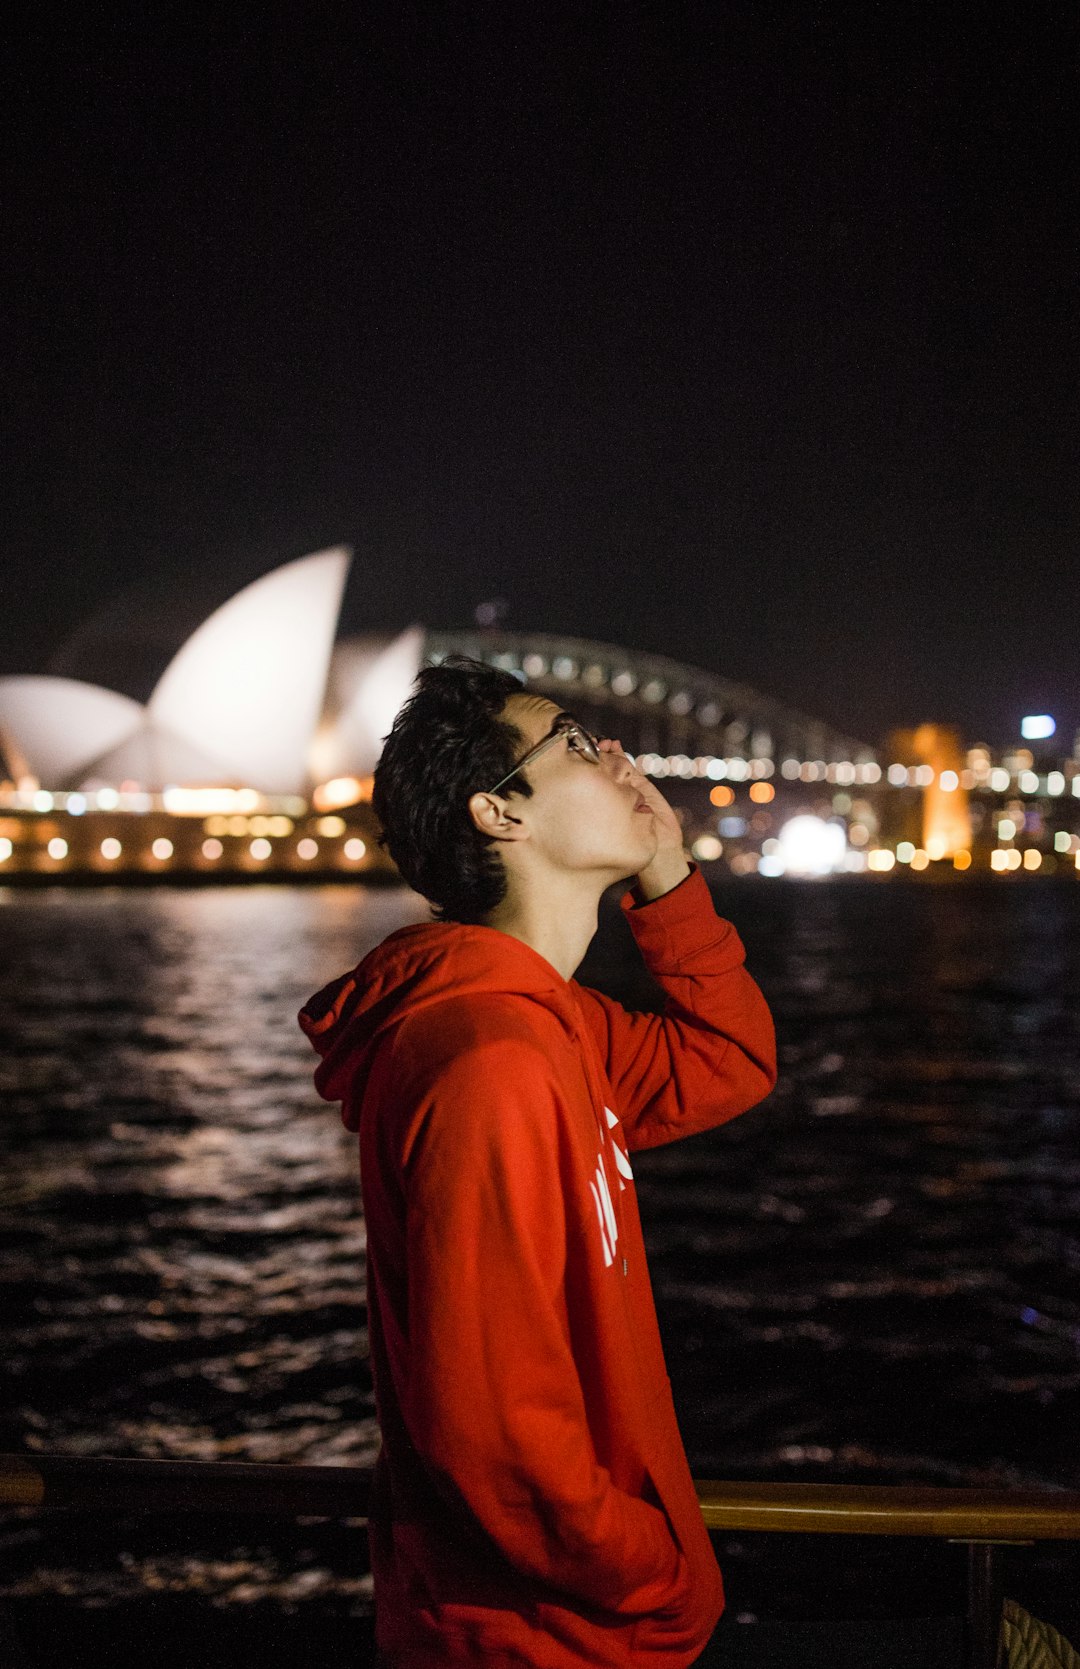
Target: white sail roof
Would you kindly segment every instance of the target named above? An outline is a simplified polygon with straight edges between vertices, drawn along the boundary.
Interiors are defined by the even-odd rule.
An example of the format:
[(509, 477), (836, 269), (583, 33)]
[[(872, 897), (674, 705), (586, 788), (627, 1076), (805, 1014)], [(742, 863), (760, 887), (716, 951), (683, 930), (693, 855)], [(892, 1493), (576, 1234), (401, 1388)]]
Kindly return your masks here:
[(333, 547), (286, 564), (243, 589), (212, 614), (181, 647), (154, 690), (147, 708), (152, 730), (178, 739), (196, 751), (221, 763), (218, 778), (230, 777), (269, 793), (300, 793), (306, 784), (308, 747), (320, 714), (338, 613), (350, 555), (344, 547)]
[(370, 639), (346, 640), (335, 647), (330, 669), (327, 714), (313, 742), (310, 759), (312, 777), (322, 781), (339, 776), (365, 777), (373, 771), (381, 753), (383, 743), (401, 706), (410, 694), (423, 657), (425, 634), (423, 627), (412, 626), (391, 641)]
[(43, 787), (62, 790), (70, 787), (83, 775), (87, 765), (97, 757), (123, 744), (140, 729), (144, 712), (139, 703), (110, 690), (77, 680), (44, 675), (0, 677), (0, 725), (12, 740)]
[(168, 732), (144, 713), (140, 727), (114, 748), (99, 756), (84, 767), (78, 787), (86, 789), (132, 781), (143, 788), (158, 791), (169, 785), (221, 786), (247, 786), (246, 779), (217, 758)]
[[(251, 786), (269, 794), (303, 793), (310, 779), (339, 774), (367, 775), (375, 766), (385, 736), (415, 677), (423, 653), (424, 631), (413, 627), (387, 644), (386, 639), (343, 645), (334, 659), (334, 676), (327, 690), (336, 623), (351, 553), (336, 546), (289, 562), (245, 587), (207, 618), (183, 644), (161, 677), (146, 706), (101, 686), (57, 676), (0, 678), (0, 731), (10, 755), (27, 765), (43, 786), (58, 789), (133, 781), (152, 791), (174, 784)], [(315, 733), (329, 693), (327, 717)]]

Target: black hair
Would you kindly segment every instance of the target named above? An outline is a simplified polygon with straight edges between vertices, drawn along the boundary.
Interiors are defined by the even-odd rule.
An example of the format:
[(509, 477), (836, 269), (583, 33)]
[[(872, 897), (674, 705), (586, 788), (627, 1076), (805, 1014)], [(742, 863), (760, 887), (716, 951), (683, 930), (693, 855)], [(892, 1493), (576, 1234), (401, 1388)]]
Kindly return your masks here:
[[(477, 829), (468, 810), (468, 798), (507, 777), (525, 741), (515, 726), (501, 716), (509, 697), (523, 690), (516, 676), (460, 654), (421, 669), (414, 692), (397, 714), (374, 776), (373, 807), (383, 829), (381, 840), (405, 880), (431, 903), (436, 919), (473, 923), (481, 921), (506, 897), (506, 874), (494, 840)], [(533, 792), (525, 777), (514, 777), (513, 790), (527, 797)]]

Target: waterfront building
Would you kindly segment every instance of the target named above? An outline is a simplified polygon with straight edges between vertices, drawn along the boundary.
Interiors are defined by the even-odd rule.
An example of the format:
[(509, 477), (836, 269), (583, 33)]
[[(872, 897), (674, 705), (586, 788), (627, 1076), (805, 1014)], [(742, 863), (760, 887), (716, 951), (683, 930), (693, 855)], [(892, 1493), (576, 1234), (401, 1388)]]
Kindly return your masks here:
[(898, 838), (913, 837), (932, 861), (955, 857), (959, 853), (972, 851), (973, 829), (969, 800), (971, 788), (959, 733), (949, 726), (925, 723), (913, 729), (893, 731), (886, 746), (891, 758), (909, 768), (922, 769), (925, 780), (922, 786), (920, 816), (908, 820), (913, 826), (897, 831)]

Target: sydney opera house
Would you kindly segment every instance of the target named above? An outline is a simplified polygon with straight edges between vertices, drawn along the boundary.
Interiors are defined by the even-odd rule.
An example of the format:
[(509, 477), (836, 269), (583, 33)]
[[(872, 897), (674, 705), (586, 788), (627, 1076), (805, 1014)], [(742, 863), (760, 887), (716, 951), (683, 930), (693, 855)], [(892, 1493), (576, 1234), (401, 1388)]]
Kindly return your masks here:
[(288, 877), (389, 873), (367, 801), (381, 743), (422, 662), (459, 650), (490, 660), (556, 698), (601, 734), (615, 734), (677, 804), (697, 859), (736, 876), (986, 869), (1007, 873), (1080, 868), (1080, 761), (1038, 761), (1025, 749), (994, 761), (985, 747), (963, 751), (954, 733), (930, 724), (892, 738), (885, 763), (875, 749), (739, 683), (664, 658), (552, 635), (479, 630), (437, 633), (416, 625), (389, 639), (338, 637), (336, 629), (351, 553), (341, 546), (290, 561), (244, 588), (201, 622), (163, 669), (146, 702), (77, 678), (37, 675), (0, 678), (0, 877), (28, 879)]

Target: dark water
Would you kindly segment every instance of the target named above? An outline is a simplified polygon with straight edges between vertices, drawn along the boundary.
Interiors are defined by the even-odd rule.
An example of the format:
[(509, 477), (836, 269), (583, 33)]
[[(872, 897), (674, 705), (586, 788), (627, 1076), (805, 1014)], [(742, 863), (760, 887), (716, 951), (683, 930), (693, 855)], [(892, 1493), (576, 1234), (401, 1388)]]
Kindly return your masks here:
[[(743, 882), (718, 892), (719, 907), (737, 922), (777, 1019), (783, 1076), (774, 1097), (730, 1126), (635, 1161), (658, 1304), (687, 1447), (698, 1476), (1080, 1487), (1080, 887), (1027, 878), (990, 885)], [(333, 887), (0, 895), (0, 1449), (71, 1453), (324, 1462), (370, 1461), (377, 1442), (365, 1356), (364, 1245), (352, 1140), (312, 1092), (310, 1053), (294, 1022), (305, 996), (422, 908), (410, 895)], [(364, 1600), (359, 1548), (314, 1529), (280, 1546), (264, 1537), (210, 1553), (188, 1544), (90, 1558), (84, 1542), (42, 1555), (34, 1525), (7, 1525), (0, 1594), (74, 1593), (102, 1600), (149, 1587), (225, 1600)], [(609, 912), (583, 974), (632, 1003), (650, 1000), (621, 922)]]

